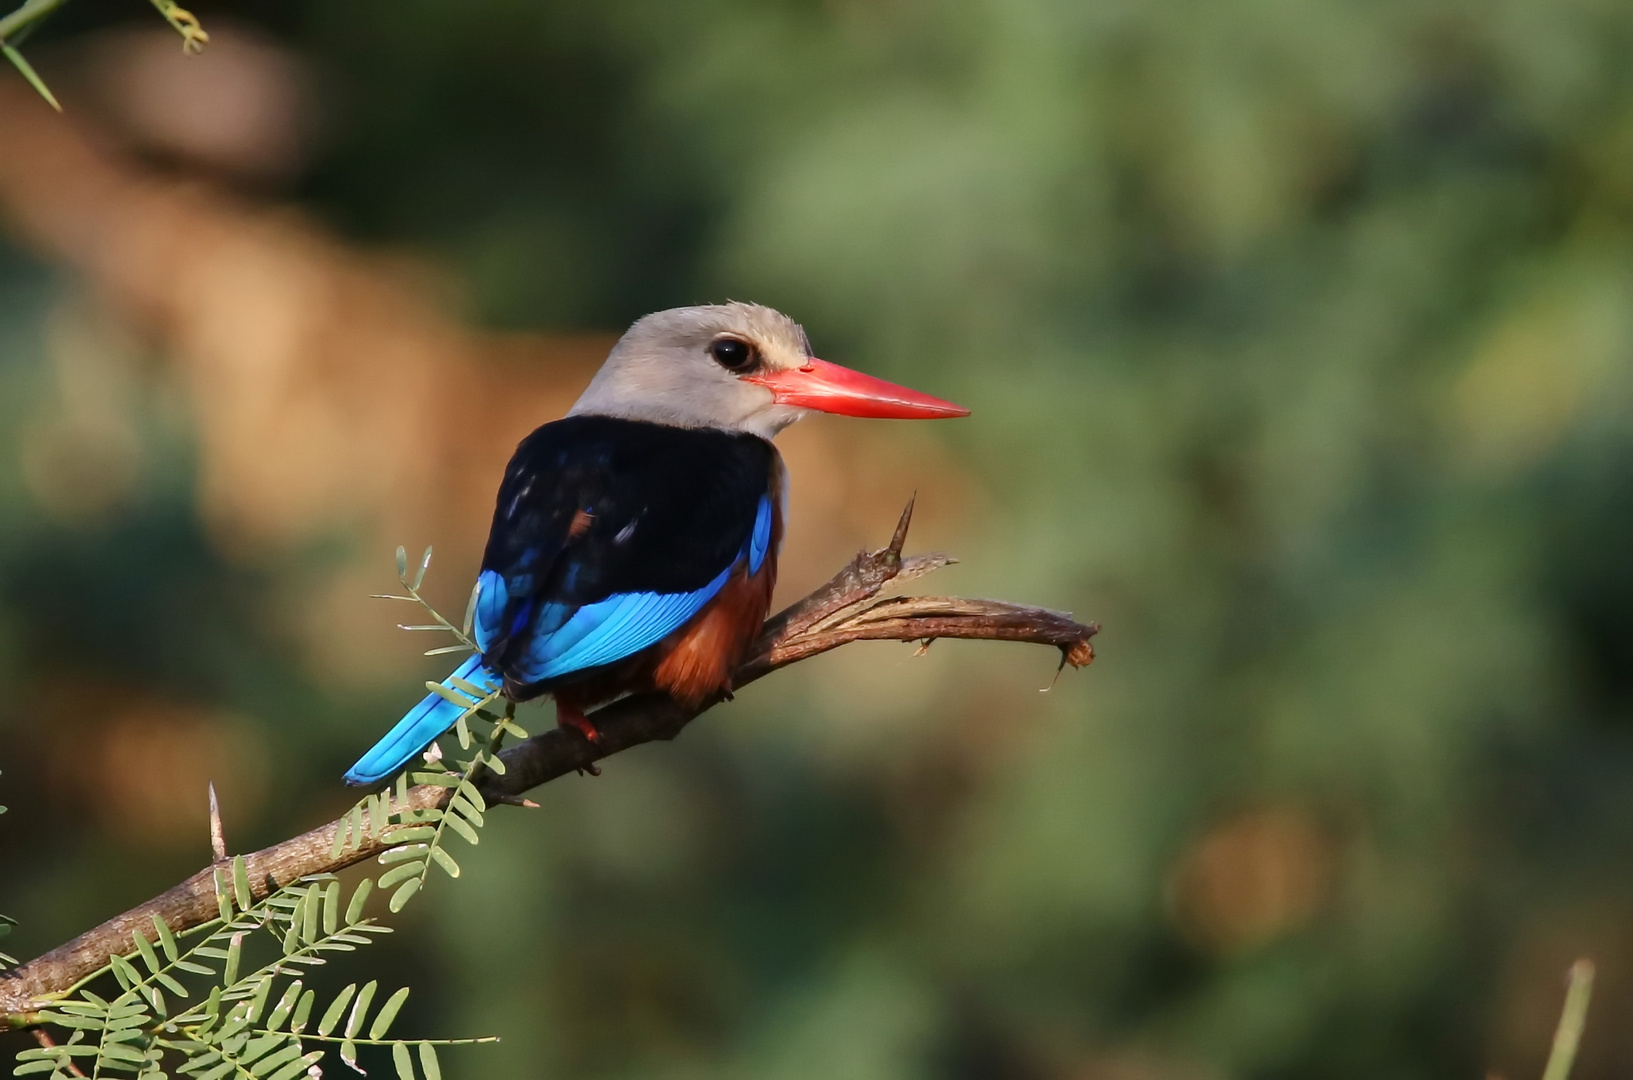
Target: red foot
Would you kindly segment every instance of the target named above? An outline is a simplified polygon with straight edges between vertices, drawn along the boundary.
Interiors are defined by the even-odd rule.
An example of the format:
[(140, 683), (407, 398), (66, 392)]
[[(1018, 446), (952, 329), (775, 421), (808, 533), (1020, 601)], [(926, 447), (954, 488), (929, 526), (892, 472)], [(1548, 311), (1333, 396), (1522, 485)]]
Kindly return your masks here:
[(557, 701), (557, 718), (558, 726), (575, 729), (592, 744), (600, 745), (601, 737), (599, 731), (584, 715), (580, 709), (566, 705)]

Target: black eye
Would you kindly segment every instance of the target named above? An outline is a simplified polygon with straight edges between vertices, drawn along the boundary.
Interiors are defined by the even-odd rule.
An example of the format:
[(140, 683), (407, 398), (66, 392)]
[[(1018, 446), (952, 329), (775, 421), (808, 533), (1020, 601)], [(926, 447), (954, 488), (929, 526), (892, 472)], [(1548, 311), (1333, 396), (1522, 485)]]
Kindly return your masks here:
[(751, 344), (736, 338), (726, 337), (717, 340), (710, 344), (708, 350), (711, 356), (723, 367), (735, 373), (743, 373), (753, 369), (760, 362), (757, 350)]

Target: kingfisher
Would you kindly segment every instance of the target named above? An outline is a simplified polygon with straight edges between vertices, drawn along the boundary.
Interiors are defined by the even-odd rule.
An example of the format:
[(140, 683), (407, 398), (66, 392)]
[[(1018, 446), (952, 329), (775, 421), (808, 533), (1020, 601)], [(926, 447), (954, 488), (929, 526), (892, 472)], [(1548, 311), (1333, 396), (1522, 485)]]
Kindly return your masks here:
[[(600, 741), (586, 711), (625, 694), (659, 691), (691, 710), (732, 687), (732, 675), (755, 640), (770, 609), (789, 487), (774, 436), (812, 411), (867, 418), (928, 419), (969, 415), (964, 407), (814, 357), (802, 326), (767, 306), (733, 302), (660, 311), (637, 320), (623, 335), (566, 417), (542, 425), (520, 442), (504, 473), (476, 586), (472, 638), (478, 650), (449, 676), (518, 702), (551, 695), (560, 725)], [(389, 777), (456, 722), (463, 709), (434, 692), (417, 704), (344, 775), (348, 784), (371, 785)]]

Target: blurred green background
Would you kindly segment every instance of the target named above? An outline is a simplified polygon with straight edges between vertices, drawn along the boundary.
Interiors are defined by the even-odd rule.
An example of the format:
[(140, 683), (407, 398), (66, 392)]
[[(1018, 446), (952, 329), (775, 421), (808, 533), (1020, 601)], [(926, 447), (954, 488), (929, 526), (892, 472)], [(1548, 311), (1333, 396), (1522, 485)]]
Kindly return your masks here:
[[(276, 841), (345, 807), (337, 776), (433, 672), (360, 596), (390, 585), (392, 545), (445, 545), (430, 579), (451, 607), (465, 594), (504, 449), (552, 412), (508, 408), (512, 384), (570, 394), (609, 335), (650, 309), (731, 297), (771, 303), (805, 322), (819, 353), (971, 405), (971, 419), (909, 430), (824, 420), (795, 475), (792, 533), (785, 582), (821, 581), (858, 543), (882, 541), (906, 493), (920, 488), (928, 543), (961, 556), (931, 587), (1065, 608), (1105, 624), (1094, 667), (1059, 678), (1048, 651), (980, 643), (854, 646), (764, 682), (686, 732), (539, 792), (540, 811), (497, 813), (460, 882), (439, 881), (369, 966), (417, 988), (405, 1016), (419, 1034), (501, 1034), (501, 1045), (443, 1056), (451, 1076), (1017, 1080), (1537, 1076), (1573, 958), (1592, 956), (1601, 978), (1577, 1076), (1625, 1076), (1633, 1065), (1633, 6), (1596, 0), (1378, 3), (995, 0), (211, 3), (194, 8), (217, 41), (194, 60), (143, 4), (75, 0), (29, 46), (69, 111), (59, 119), (10, 76), (0, 111), (0, 618), (0, 909), (22, 920), (5, 949), (27, 957), (180, 879), (207, 859), (202, 781), (218, 780), (235, 849)], [(310, 267), (332, 264), (404, 301), (354, 306)], [(447, 392), (417, 413), (390, 396), (431, 371)], [(286, 311), (338, 307), (318, 330), (244, 314)], [(310, 414), (355, 437), (323, 441), (287, 417)], [(170, 275), (207, 248), (236, 269)], [(382, 352), (362, 326), (428, 343)], [(409, 475), (374, 491), (369, 480), (408, 458)]]

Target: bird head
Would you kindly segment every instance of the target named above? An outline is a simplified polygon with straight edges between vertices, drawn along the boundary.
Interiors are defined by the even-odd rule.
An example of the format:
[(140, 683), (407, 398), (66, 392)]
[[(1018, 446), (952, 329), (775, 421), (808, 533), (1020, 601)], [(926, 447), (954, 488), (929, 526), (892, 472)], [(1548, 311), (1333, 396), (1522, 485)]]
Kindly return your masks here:
[(813, 357), (804, 330), (789, 317), (764, 306), (736, 302), (662, 310), (639, 319), (621, 338), (569, 415), (604, 415), (683, 426), (743, 431), (768, 438), (811, 411), (875, 418), (921, 419), (966, 416), (969, 410), (946, 401)]

